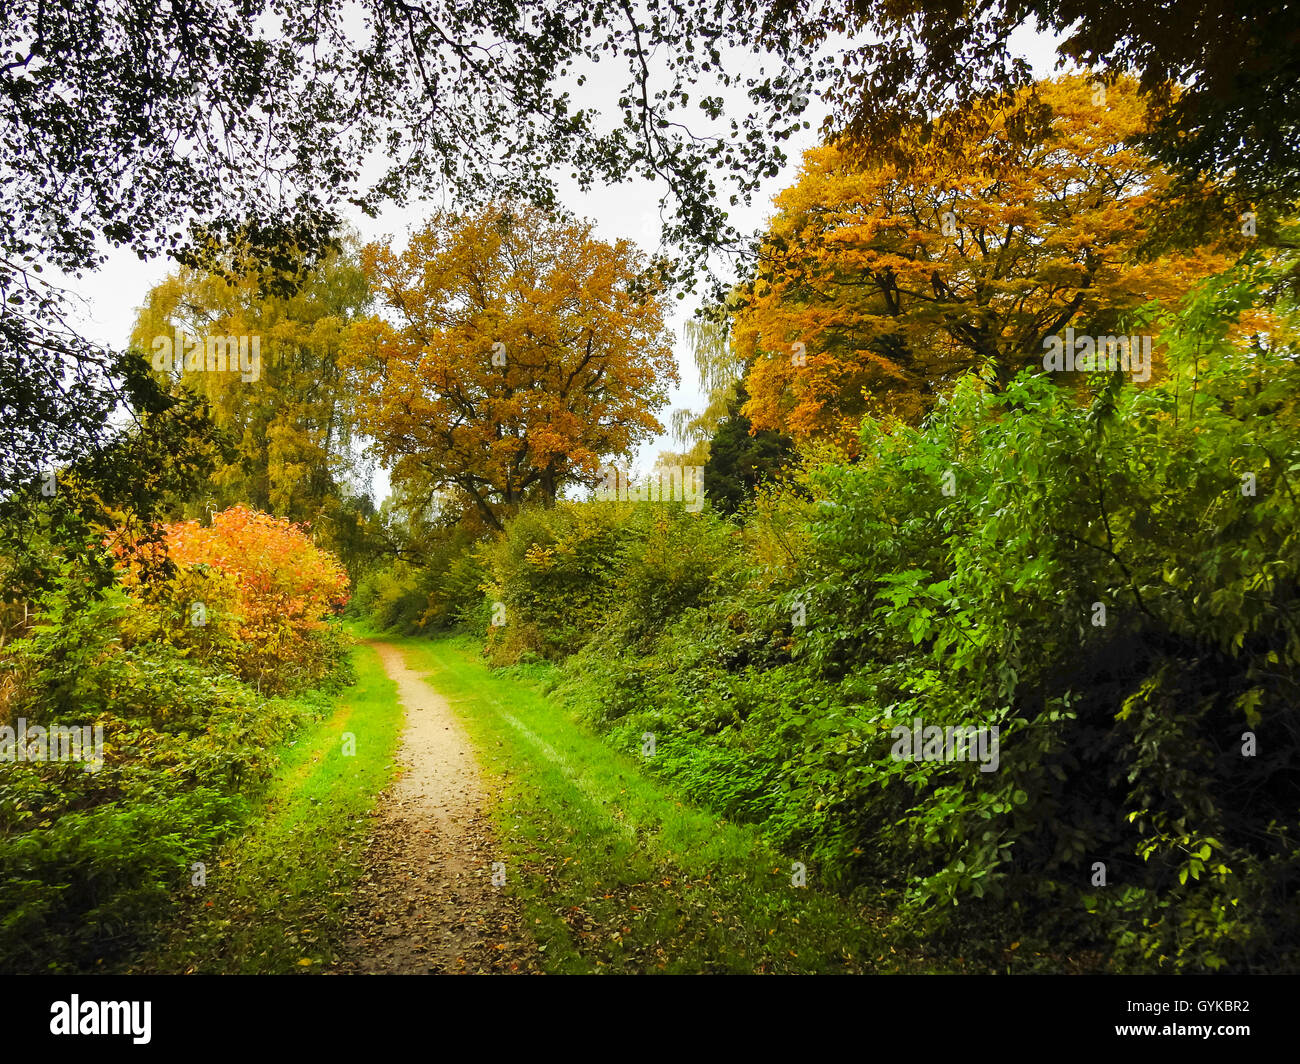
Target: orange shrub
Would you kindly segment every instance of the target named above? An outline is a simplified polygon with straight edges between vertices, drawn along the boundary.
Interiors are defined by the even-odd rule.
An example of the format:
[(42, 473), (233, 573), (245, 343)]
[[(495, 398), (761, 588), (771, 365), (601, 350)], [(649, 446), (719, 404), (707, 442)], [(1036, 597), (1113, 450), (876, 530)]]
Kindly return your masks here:
[[(210, 620), (228, 629), (226, 663), (245, 680), (258, 681), (264, 689), (279, 690), (320, 677), (328, 668), (334, 642), (325, 637), (324, 618), (341, 610), (347, 601), (348, 577), (335, 556), (315, 546), (303, 526), (243, 506), (235, 506), (213, 515), (209, 528), (191, 520), (166, 526), (163, 541), (169, 558), (180, 570), (171, 580), (170, 597), (182, 601), (185, 626), (203, 628)], [(204, 605), (205, 617), (197, 625), (192, 616), (191, 598)], [(205, 586), (215, 601), (206, 598)], [(209, 579), (195, 581), (201, 573)]]

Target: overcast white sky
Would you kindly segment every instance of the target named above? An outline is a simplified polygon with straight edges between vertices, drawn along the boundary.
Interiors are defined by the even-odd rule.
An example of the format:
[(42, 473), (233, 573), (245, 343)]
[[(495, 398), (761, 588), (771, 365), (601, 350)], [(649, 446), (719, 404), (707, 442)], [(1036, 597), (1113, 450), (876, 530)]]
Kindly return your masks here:
[[(86, 300), (78, 322), (88, 338), (115, 347), (125, 346), (146, 291), (164, 279), (175, 265), (165, 258), (142, 263), (132, 252), (112, 249), (103, 268), (69, 285), (70, 290)], [(639, 179), (582, 192), (567, 174), (560, 177), (561, 200), (569, 210), (592, 221), (599, 236), (607, 240), (626, 236), (649, 248), (657, 247), (660, 229), (658, 201), (663, 189)], [(816, 143), (817, 128), (824, 113), (815, 99), (806, 115), (812, 127), (784, 144), (790, 162), (780, 174), (768, 179), (750, 204), (731, 209), (731, 219), (743, 233), (762, 228), (772, 211), (771, 197), (794, 181), (802, 153)], [(658, 414), (667, 430), (672, 409), (699, 409), (704, 401), (692, 355), (681, 328), (699, 306), (699, 298), (674, 301), (669, 325), (676, 338), (674, 349), (682, 382), (671, 397), (671, 407)], [(404, 209), (390, 208), (374, 221), (358, 214), (349, 220), (366, 241), (392, 236), (400, 245), (438, 203), (426, 201)], [(586, 85), (572, 89), (575, 105), (582, 107), (607, 107), (617, 99), (626, 77), (623, 67), (589, 70)], [(1016, 41), (1018, 51), (1030, 59), (1040, 77), (1051, 74), (1055, 59), (1053, 38), (1025, 32)], [(667, 432), (641, 447), (636, 468), (647, 472), (659, 450), (674, 447)], [(377, 502), (389, 493), (387, 472), (376, 469), (373, 486)], [(741, 57), (743, 66), (757, 67), (753, 57)]]

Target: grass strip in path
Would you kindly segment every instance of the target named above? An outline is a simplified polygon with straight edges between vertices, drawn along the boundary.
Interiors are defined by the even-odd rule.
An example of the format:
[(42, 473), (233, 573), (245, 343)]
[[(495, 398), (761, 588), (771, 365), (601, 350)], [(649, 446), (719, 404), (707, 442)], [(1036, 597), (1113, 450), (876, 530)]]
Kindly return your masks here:
[(501, 797), (493, 811), (509, 888), (520, 898), (549, 971), (809, 973), (915, 970), (915, 963), (893, 950), (884, 934), (886, 916), (810, 886), (796, 887), (791, 859), (778, 855), (752, 828), (727, 822), (680, 802), (633, 759), (609, 746), (539, 689), (536, 668), (493, 669), (483, 662), (472, 639), (391, 639), (460, 716), (477, 747), (486, 780)]

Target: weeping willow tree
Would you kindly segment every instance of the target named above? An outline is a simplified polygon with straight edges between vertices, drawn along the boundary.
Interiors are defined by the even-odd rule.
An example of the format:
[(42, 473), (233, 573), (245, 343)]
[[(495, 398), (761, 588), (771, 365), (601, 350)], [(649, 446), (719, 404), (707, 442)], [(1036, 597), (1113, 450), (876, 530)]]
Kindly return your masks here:
[(778, 474), (794, 452), (793, 442), (786, 436), (770, 430), (755, 431), (741, 410), (748, 397), (745, 387), (746, 365), (733, 344), (730, 325), (736, 308), (735, 294), (723, 304), (714, 305), (686, 324), (684, 332), (690, 343), (707, 400), (703, 411), (681, 410), (673, 412), (671, 423), (674, 441), (683, 448), (680, 453), (660, 452), (658, 466), (694, 466), (703, 468), (703, 490), (716, 510), (730, 515), (752, 497), (760, 484)]
[(679, 452), (660, 452), (659, 465), (676, 464), (704, 466), (709, 458), (710, 444), (720, 425), (726, 418), (745, 368), (731, 341), (730, 326), (732, 307), (730, 298), (727, 303), (713, 305), (685, 324), (683, 329), (696, 363), (702, 388), (708, 396), (704, 409), (699, 412), (688, 409), (675, 410), (670, 417), (673, 441), (683, 449)]

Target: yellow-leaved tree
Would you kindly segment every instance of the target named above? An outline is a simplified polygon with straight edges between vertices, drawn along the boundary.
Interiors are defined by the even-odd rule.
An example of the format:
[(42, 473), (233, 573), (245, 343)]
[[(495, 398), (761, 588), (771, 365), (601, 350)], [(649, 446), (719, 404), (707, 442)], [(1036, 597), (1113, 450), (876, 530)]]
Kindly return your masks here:
[[(1027, 146), (1006, 134), (1024, 100), (977, 105), (965, 117), (966, 135), (946, 141), (943, 148), (916, 146), (907, 169), (861, 157), (848, 143), (821, 146), (807, 152), (798, 182), (775, 199), (778, 207), (742, 308), (734, 317), (735, 343), (749, 366), (745, 412), (755, 427), (851, 444), (863, 414), (916, 420), (963, 372), (984, 368), (994, 386), (1005, 385), (1021, 368), (1042, 363), (1045, 340), (1068, 328), (1105, 334), (1130, 333), (1140, 307), (1155, 302), (1168, 306), (1227, 261), (1217, 248), (1203, 248), (1142, 262), (1137, 253), (1151, 222), (1145, 210), (1168, 184), (1168, 176), (1131, 144), (1146, 122), (1142, 101), (1130, 79), (1106, 87), (1077, 76), (1040, 84), (1039, 98), (1051, 108), (1050, 133)], [(1155, 370), (1160, 371), (1159, 337), (1155, 337)]]
[(489, 527), (500, 530), (505, 511), (534, 498), (549, 506), (567, 484), (597, 484), (600, 464), (663, 431), (655, 416), (678, 377), (664, 320), (664, 293), (647, 279), (644, 258), (630, 241), (608, 243), (595, 238), (590, 225), (537, 209), (494, 205), (468, 217), (439, 211), (400, 253), (384, 246), (367, 246), (361, 258), (378, 302), (387, 313), (353, 325), (346, 346), (361, 426), (398, 485), (429, 492), (458, 491), (475, 506)]
[(363, 313), (369, 298), (357, 258), (359, 241), (349, 235), (301, 278), (301, 284), (291, 296), (272, 295), (262, 290), (262, 276), (255, 269), (208, 271), (183, 266), (147, 293), (132, 332), (132, 343), (170, 385), (196, 392), (208, 402), (214, 422), (229, 434), (236, 451), (219, 463), (207, 485), (207, 498), (193, 499), (187, 511), (193, 516), (243, 503), (299, 521), (339, 520), (338, 498), (355, 467), (347, 393), (339, 361), (346, 325)]

